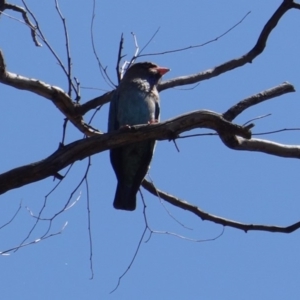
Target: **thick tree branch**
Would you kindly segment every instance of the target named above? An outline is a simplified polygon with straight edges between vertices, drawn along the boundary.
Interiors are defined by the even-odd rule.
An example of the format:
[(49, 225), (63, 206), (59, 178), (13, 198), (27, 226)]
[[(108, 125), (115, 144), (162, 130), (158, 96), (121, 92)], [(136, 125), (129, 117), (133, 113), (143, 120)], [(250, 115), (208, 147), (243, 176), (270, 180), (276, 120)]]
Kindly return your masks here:
[(300, 4), (298, 3), (293, 3), (293, 7), (297, 9), (300, 9)]
[(211, 69), (198, 73), (190, 75), (184, 76), (179, 77), (165, 81), (159, 84), (158, 88), (159, 92), (169, 88), (188, 84), (192, 84), (215, 77), (221, 74), (242, 66), (248, 63), (252, 63), (253, 60), (264, 51), (268, 37), (272, 31), (276, 26), (283, 15), (289, 10), (296, 7), (296, 5), (293, 1), (289, 0), (284, 0), (279, 7), (266, 24), (263, 29), (254, 47), (247, 53), (238, 58), (233, 59)]
[(287, 82), (285, 82), (280, 85), (251, 96), (239, 102), (226, 111), (223, 115), (223, 116), (226, 120), (231, 121), (233, 120), (240, 114), (245, 110), (250, 107), (260, 103), (267, 100), (280, 96), (287, 93), (294, 92), (295, 92), (295, 90), (294, 86)]
[(72, 163), (76, 161), (106, 150), (117, 147), (136, 142), (149, 139), (163, 140), (176, 138), (182, 132), (196, 128), (209, 128), (221, 133), (226, 132), (232, 135), (238, 135), (247, 138), (251, 138), (251, 133), (248, 129), (238, 125), (233, 124), (223, 119), (221, 115), (208, 111), (198, 111), (183, 115), (165, 122), (149, 125), (143, 125), (133, 126), (128, 130), (121, 130), (108, 134), (100, 135), (77, 141), (61, 147), (51, 155), (44, 160), (20, 167), (14, 169), (0, 175), (0, 194), (4, 193), (9, 190), (20, 187), (27, 184), (41, 180), (50, 176), (55, 176), (61, 170)]
[(251, 230), (273, 232), (290, 233), (300, 228), (300, 222), (291, 225), (286, 227), (274, 226), (255, 224), (246, 224), (219, 217), (208, 213), (200, 209), (196, 206), (162, 191), (157, 189), (154, 185), (145, 179), (144, 180), (141, 185), (148, 191), (155, 196), (159, 197), (169, 203), (175, 206), (193, 213), (199, 217), (204, 221), (206, 220), (225, 226), (231, 227), (242, 230), (247, 232)]

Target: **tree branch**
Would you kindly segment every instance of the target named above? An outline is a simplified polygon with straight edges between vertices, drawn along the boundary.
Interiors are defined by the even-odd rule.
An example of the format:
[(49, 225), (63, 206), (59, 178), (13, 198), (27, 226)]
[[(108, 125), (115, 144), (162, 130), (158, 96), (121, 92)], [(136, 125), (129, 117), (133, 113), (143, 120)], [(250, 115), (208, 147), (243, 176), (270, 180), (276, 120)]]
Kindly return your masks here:
[(209, 128), (221, 133), (226, 131), (228, 134), (237, 135), (247, 138), (251, 138), (251, 133), (248, 129), (238, 125), (233, 124), (227, 121), (219, 114), (209, 111), (203, 110), (180, 116), (162, 123), (147, 125), (141, 125), (133, 126), (127, 130), (120, 130), (116, 132), (91, 137), (87, 139), (80, 140), (61, 147), (56, 151), (44, 160), (20, 167), (14, 169), (0, 175), (0, 195), (9, 190), (23, 186), (27, 184), (41, 180), (50, 176), (54, 176), (62, 169), (78, 160), (81, 160), (87, 157), (106, 150), (141, 141), (151, 139), (161, 140), (174, 139), (182, 132), (196, 128)]
[(190, 75), (184, 76), (179, 77), (162, 82), (159, 84), (158, 89), (160, 91), (177, 86), (196, 83), (205, 80), (215, 77), (221, 74), (242, 66), (248, 63), (252, 63), (253, 60), (264, 51), (268, 37), (272, 31), (276, 26), (283, 15), (289, 10), (293, 8), (297, 8), (295, 3), (290, 0), (284, 0), (279, 7), (266, 24), (263, 29), (254, 47), (247, 53), (238, 58), (233, 59), (222, 64), (214, 68), (198, 73)]
[(89, 101), (81, 105), (80, 104), (76, 104), (76, 111), (81, 115), (83, 115), (89, 111), (98, 107), (102, 105), (110, 102), (110, 98), (113, 91), (110, 91)]
[(231, 138), (220, 136), (225, 145), (234, 150), (239, 150), (256, 152), (260, 152), (276, 156), (288, 158), (295, 158), (300, 159), (300, 145), (290, 145), (282, 144), (266, 140), (258, 139), (251, 138), (251, 140), (247, 140), (239, 137)]
[(286, 227), (274, 226), (255, 224), (246, 224), (219, 217), (208, 213), (200, 209), (196, 206), (162, 191), (157, 189), (152, 183), (144, 179), (142, 186), (149, 192), (155, 196), (159, 197), (169, 203), (175, 206), (193, 213), (199, 217), (204, 221), (206, 220), (225, 226), (231, 227), (242, 230), (246, 232), (251, 230), (260, 231), (275, 232), (286, 233), (290, 233), (300, 228), (300, 222), (291, 225)]
[(61, 88), (49, 85), (39, 80), (25, 77), (6, 71), (5, 63), (3, 55), (0, 50), (0, 82), (18, 89), (26, 90), (41, 96), (52, 101), (57, 108), (82, 132), (88, 136), (97, 135), (101, 133), (100, 131), (85, 123), (81, 115), (77, 112), (76, 107), (71, 99)]
[[(17, 74), (5, 72), (4, 59), (0, 50), (0, 82), (14, 87), (20, 89), (25, 89), (40, 95), (52, 101), (60, 110), (80, 131), (89, 136), (97, 135), (101, 133), (100, 131), (85, 123), (82, 117), (88, 111), (110, 101), (111, 91), (105, 94), (89, 101), (82, 105), (76, 104), (72, 102), (71, 98), (66, 95), (60, 88), (48, 85), (40, 81), (16, 75)], [(297, 4), (290, 0), (284, 0), (277, 10), (265, 25), (261, 33), (255, 46), (248, 53), (237, 59), (234, 59), (227, 62), (214, 68), (197, 74), (180, 77), (163, 82), (158, 86), (158, 90), (162, 91), (169, 88), (182, 85), (195, 83), (204, 80), (214, 77), (250, 62), (257, 56), (263, 52), (268, 38), (271, 32), (276, 26), (281, 17), (291, 8), (297, 8)], [(238, 108), (232, 108), (231, 111), (226, 112), (226, 118)]]
[(233, 120), (240, 114), (245, 110), (250, 107), (260, 103), (267, 100), (280, 96), (287, 93), (294, 92), (295, 92), (295, 90), (294, 86), (287, 82), (285, 82), (277, 86), (261, 92), (257, 94), (251, 96), (239, 102), (226, 111), (223, 115), (223, 116), (226, 120), (231, 121)]
[(24, 8), (17, 5), (7, 3), (5, 2), (7, 1), (3, 0), (0, 3), (0, 17), (2, 12), (6, 9), (10, 9), (18, 12), (22, 14), (23, 19), (25, 23), (30, 29), (32, 38), (35, 45), (39, 47), (42, 46), (38, 41), (37, 38), (36, 30), (37, 30), (36, 26), (34, 26), (31, 22), (28, 17), (27, 12)]

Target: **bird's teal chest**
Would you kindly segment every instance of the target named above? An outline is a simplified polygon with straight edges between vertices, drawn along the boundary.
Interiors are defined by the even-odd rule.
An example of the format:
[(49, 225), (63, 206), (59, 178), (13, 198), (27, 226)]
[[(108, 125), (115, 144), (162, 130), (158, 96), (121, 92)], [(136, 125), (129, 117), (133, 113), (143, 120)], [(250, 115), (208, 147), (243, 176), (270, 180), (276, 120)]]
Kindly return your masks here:
[(122, 107), (122, 117), (123, 115), (122, 125), (127, 125), (146, 124), (150, 122), (155, 119), (156, 97), (150, 92), (139, 91), (132, 95), (126, 99), (126, 103)]

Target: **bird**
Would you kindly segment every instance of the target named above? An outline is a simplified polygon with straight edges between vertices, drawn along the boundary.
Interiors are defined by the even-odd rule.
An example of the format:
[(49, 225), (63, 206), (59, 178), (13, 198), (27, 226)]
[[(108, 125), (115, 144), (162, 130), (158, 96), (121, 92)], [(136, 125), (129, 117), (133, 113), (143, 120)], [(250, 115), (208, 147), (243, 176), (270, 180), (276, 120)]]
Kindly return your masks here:
[[(160, 113), (159, 96), (157, 85), (163, 75), (169, 71), (169, 68), (161, 67), (154, 63), (150, 62), (140, 62), (134, 64), (128, 68), (118, 86), (113, 93), (111, 98), (109, 111), (108, 126), (108, 132), (110, 132), (139, 124), (150, 124), (158, 122)], [(136, 195), (143, 180), (148, 170), (154, 151), (156, 140), (147, 140), (116, 148), (110, 150), (110, 161), (118, 181), (113, 204), (114, 208), (119, 210), (132, 211), (136, 209)]]

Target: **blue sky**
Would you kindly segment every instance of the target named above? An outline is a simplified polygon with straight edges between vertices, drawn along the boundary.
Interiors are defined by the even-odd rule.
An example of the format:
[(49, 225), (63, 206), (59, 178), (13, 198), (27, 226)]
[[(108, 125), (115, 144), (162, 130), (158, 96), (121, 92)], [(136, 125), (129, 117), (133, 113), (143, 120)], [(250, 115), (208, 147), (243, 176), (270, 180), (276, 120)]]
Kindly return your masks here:
[[(257, 232), (245, 233), (235, 229), (225, 228), (223, 235), (214, 241), (208, 241), (222, 233), (222, 226), (203, 221), (189, 213), (165, 204), (166, 209), (189, 230), (171, 218), (159, 200), (143, 189), (148, 223), (153, 230), (175, 233), (198, 241), (194, 242), (164, 234), (154, 234), (147, 243), (143, 242), (135, 261), (115, 292), (110, 294), (131, 261), (145, 227), (142, 202), (139, 196), (137, 211), (131, 213), (113, 210), (112, 203), (117, 183), (106, 152), (93, 156), (88, 178), (89, 182), (94, 279), (91, 280), (86, 190), (84, 184), (74, 195), (72, 202), (80, 195), (80, 200), (70, 209), (55, 219), (50, 232), (56, 233), (68, 221), (67, 226), (62, 234), (1, 257), (2, 299), (273, 299), (298, 299), (300, 294), (299, 277), (300, 254), (299, 232), (288, 234)], [(250, 10), (249, 16), (235, 29), (219, 40), (206, 46), (183, 52), (146, 58), (171, 69), (165, 79), (200, 72), (244, 54), (253, 47), (263, 26), (282, 1), (170, 1), (107, 1), (96, 2), (95, 43), (98, 54), (116, 84), (115, 70), (120, 34), (125, 34), (124, 52), (129, 60), (135, 49), (131, 33), (135, 33), (141, 48), (159, 27), (158, 33), (145, 51), (145, 54), (200, 44), (215, 38), (235, 24)], [(158, 188), (187, 201), (210, 213), (240, 222), (284, 226), (300, 221), (300, 203), (299, 168), (297, 160), (280, 158), (260, 153), (240, 152), (227, 149), (216, 136), (177, 140), (179, 154), (171, 141), (158, 142), (150, 173), (151, 178)], [(298, 89), (300, 64), (299, 11), (287, 12), (270, 36), (265, 51), (250, 64), (202, 83), (192, 90), (185, 87), (171, 89), (161, 92), (161, 119), (165, 120), (193, 110), (208, 109), (221, 113), (244, 98), (288, 81)], [(1, 173), (15, 167), (41, 160), (55, 151), (61, 139), (64, 116), (47, 100), (31, 93), (0, 85), (1, 131)], [(16, 20), (4, 16), (0, 17), (0, 47), (3, 51), (9, 71), (67, 89), (67, 81), (59, 66), (44, 44), (40, 49), (34, 46), (28, 28)], [(92, 0), (82, 5), (59, 1), (68, 24), (74, 75), (80, 80), (82, 87), (94, 87), (81, 90), (83, 103), (111, 89), (101, 77), (91, 46), (90, 31)], [(0, 225), (8, 221), (22, 203), (21, 209), (15, 220), (0, 231), (0, 252), (15, 246), (26, 237), (34, 222), (26, 207), (36, 215), (43, 205), (46, 196), (56, 183), (51, 177), (45, 180), (1, 194)], [(270, 117), (255, 121), (254, 133), (285, 128), (299, 128), (299, 92), (270, 100), (246, 111), (234, 121), (242, 124), (255, 117), (270, 113)], [(61, 21), (57, 15), (53, 1), (32, 1), (27, 3), (35, 14), (47, 39), (61, 58), (66, 63), (65, 44)], [(76, 163), (68, 176), (56, 191), (48, 197), (43, 217), (50, 217), (64, 206), (71, 193), (84, 174), (87, 164), (86, 160)], [(260, 137), (282, 143), (299, 144), (300, 134), (297, 130)], [(108, 105), (95, 116), (93, 126), (106, 131)], [(82, 134), (69, 124), (66, 138), (68, 143), (82, 138)], [(38, 239), (47, 229), (48, 223), (41, 221), (28, 240)], [(9, 10), (4, 12), (20, 20), (20, 15)], [(19, 0), (13, 3), (22, 5)]]

